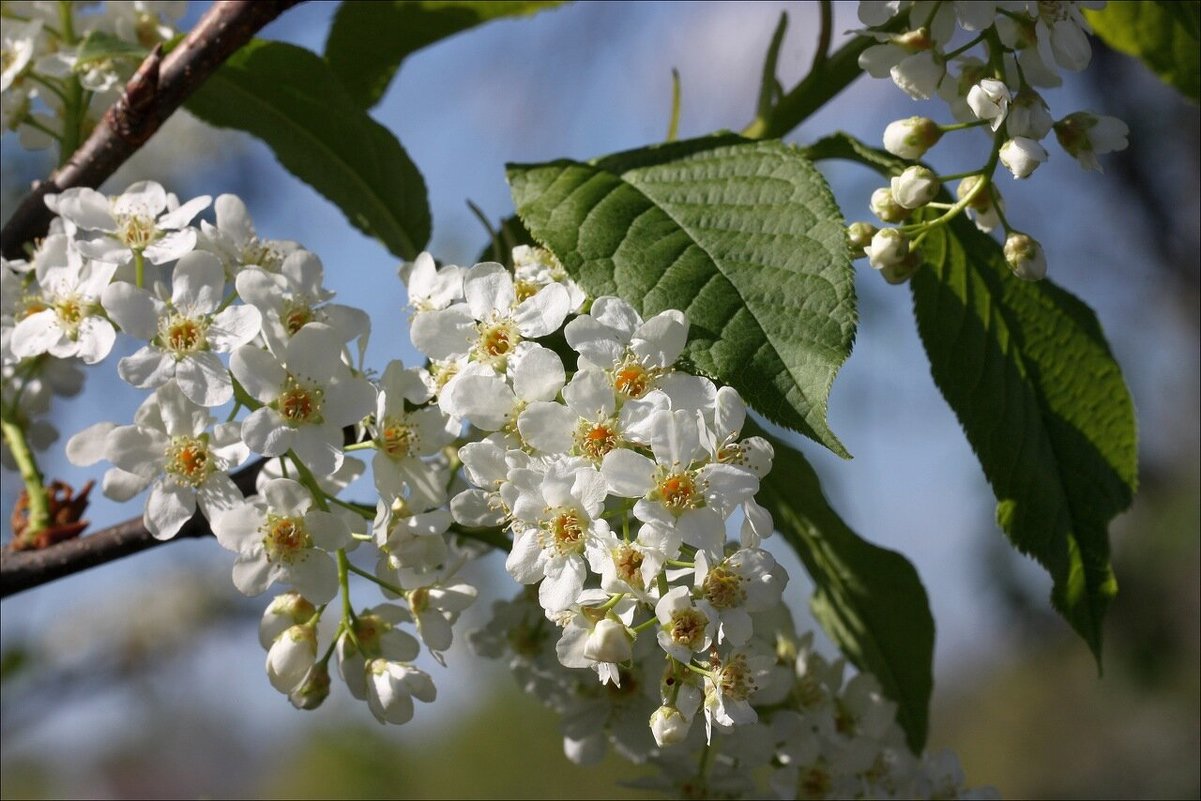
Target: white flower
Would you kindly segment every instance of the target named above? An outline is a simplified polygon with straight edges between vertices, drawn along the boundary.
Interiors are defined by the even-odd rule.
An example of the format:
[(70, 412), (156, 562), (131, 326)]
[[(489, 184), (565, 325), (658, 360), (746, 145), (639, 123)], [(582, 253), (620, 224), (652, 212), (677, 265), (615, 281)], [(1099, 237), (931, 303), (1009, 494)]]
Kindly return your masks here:
[(699, 550), (696, 556), (695, 585), (698, 592), (718, 612), (721, 621), (717, 638), (719, 642), (727, 642), (735, 646), (742, 646), (749, 642), (753, 633), (750, 613), (767, 610), (779, 603), (788, 579), (787, 575), (768, 552), (757, 548), (744, 548), (710, 567), (708, 555)]
[(516, 291), (519, 299), (533, 295), (542, 287), (552, 283), (559, 283), (567, 290), (569, 298), (569, 308), (571, 312), (579, 312), (587, 298), (584, 292), (570, 277), (555, 255), (545, 248), (520, 245), (513, 249), (512, 256)]
[(748, 700), (758, 689), (760, 679), (767, 674), (774, 660), (773, 656), (750, 653), (733, 652), (713, 668), (713, 676), (705, 678), (705, 710), (707, 729), (711, 737), (712, 726), (727, 727), (755, 723), (759, 716)]
[(1103, 169), (1095, 156), (1125, 149), (1128, 144), (1129, 127), (1123, 121), (1115, 117), (1098, 115), (1083, 111), (1073, 113), (1053, 125), (1058, 141), (1067, 153), (1075, 158), (1085, 169), (1099, 172)]
[(898, 176), (892, 177), (890, 187), (893, 198), (897, 204), (907, 209), (913, 210), (921, 207), (933, 200), (939, 192), (941, 185), (936, 175), (928, 168), (918, 165), (914, 165), (907, 168)]
[(117, 427), (102, 423), (78, 433), (68, 445), (68, 454), (74, 463), (88, 464), (103, 454), (118, 470), (105, 476), (104, 493), (116, 500), (126, 500), (149, 485), (151, 489), (143, 516), (144, 525), (158, 540), (173, 538), (199, 507), (210, 521), (241, 503), (242, 495), (227, 473), (246, 460), (250, 452), (238, 437), (237, 423), (219, 423), (208, 433), (215, 420), (206, 409), (188, 400), (175, 382), (169, 382), (157, 390), (140, 409), (133, 425)]
[(579, 316), (565, 327), (564, 332), (569, 345), (580, 354), (579, 364), (581, 368), (594, 367), (605, 371), (609, 376), (617, 393), (624, 399), (640, 398), (654, 388), (664, 388), (664, 380), (672, 376), (670, 368), (682, 354), (687, 341), (688, 322), (682, 311), (666, 310), (645, 321), (630, 304), (618, 298), (606, 296), (595, 300), (589, 314)]
[(691, 727), (691, 719), (686, 717), (677, 707), (664, 705), (655, 710), (651, 717), (649, 724), (657, 745), (661, 748), (681, 743), (685, 740)]
[(124, 264), (130, 261), (135, 253), (141, 253), (155, 265), (178, 259), (193, 249), (197, 239), (196, 230), (186, 227), (196, 215), (210, 205), (210, 196), (198, 197), (181, 206), (173, 195), (168, 195), (159, 183), (145, 181), (130, 185), (122, 195), (110, 198), (90, 188), (73, 188), (56, 195), (47, 195), (46, 202), (51, 209), (83, 230), (100, 232), (98, 237), (77, 243), (81, 252), (91, 258)]
[(398, 580), (402, 586), (418, 587), (431, 585), (442, 577), (449, 555), (449, 550), (444, 535), (453, 520), (449, 512), (440, 508), (421, 510), (422, 503), (415, 511), (408, 502), (398, 499), (391, 502), (379, 501), (372, 527), (376, 543), (382, 554), (377, 566), (377, 575), (389, 581)]
[(432, 359), (444, 359), (469, 354), (472, 360), (486, 364), (498, 371), (503, 371), (509, 358), (524, 339), (546, 336), (561, 327), (569, 309), (568, 292), (558, 283), (548, 284), (528, 299), (518, 300), (511, 274), (501, 264), (483, 263), (469, 269), (464, 278), (465, 303), (458, 303), (441, 310), (419, 312), (414, 318), (411, 330), (412, 344)]
[(877, 27), (883, 25), (899, 13), (902, 0), (861, 0), (858, 4), (858, 18), (865, 25), (869, 27)]
[(658, 643), (665, 652), (681, 663), (690, 663), (693, 654), (706, 651), (715, 639), (718, 616), (706, 600), (693, 600), (687, 586), (677, 586), (668, 591), (656, 604), (655, 613), (660, 625), (657, 635)]
[(310, 602), (298, 593), (289, 591), (276, 596), (264, 611), (259, 628), (259, 640), (264, 649), (269, 650), (279, 635), (293, 626), (310, 622), (317, 613), (316, 607)]
[(174, 377), (188, 398), (202, 406), (219, 406), (233, 398), (233, 388), (228, 371), (216, 354), (230, 351), (250, 341), (260, 331), (261, 315), (252, 305), (233, 305), (223, 309), (225, 278), (220, 262), (210, 253), (199, 251), (185, 255), (174, 267), (171, 299), (165, 302), (126, 282), (116, 282), (105, 288), (101, 300), (112, 319), (128, 334), (148, 341), (148, 345), (118, 363), (118, 372), (124, 380), (139, 388), (156, 388)]
[(1045, 0), (1038, 2), (1032, 1), (1027, 3), (1030, 14), (1036, 17), (1036, 32), (1040, 57), (1044, 63), (1049, 64), (1054, 60), (1060, 66), (1071, 71), (1083, 71), (1091, 59), (1091, 50), (1087, 35), (1091, 30), (1081, 11), (1081, 7), (1099, 8), (1102, 4), (1094, 2), (1052, 1)]
[(918, 100), (928, 99), (936, 95), (939, 86), (946, 74), (946, 66), (933, 50), (925, 50), (906, 57), (890, 69), (890, 74), (895, 84), (913, 99)]
[(117, 336), (112, 324), (103, 314), (99, 298), (117, 269), (117, 264), (85, 259), (73, 249), (67, 249), (61, 260), (42, 258), (37, 260), (36, 275), (43, 294), (37, 304), (45, 307), (37, 312), (27, 302), (26, 315), (16, 325), (12, 335), (11, 345), (13, 354), (20, 358), (29, 358), (45, 353), (61, 358), (77, 356), (88, 364), (101, 361), (110, 351)]
[(445, 406), (454, 416), (463, 418), (485, 431), (505, 430), (509, 433), (517, 433), (518, 417), (529, 403), (548, 402), (557, 396), (566, 379), (561, 358), (549, 349), (530, 343), (528, 347), (518, 347), (509, 363), (512, 386), (503, 378), (488, 370), (464, 374), (456, 381)]
[(221, 258), (228, 274), (232, 277), (245, 267), (258, 267), (269, 272), (277, 272), (288, 255), (300, 247), (297, 242), (261, 239), (257, 234), (245, 203), (233, 194), (221, 194), (214, 202), (216, 226), (204, 221), (200, 222), (201, 236), (199, 246), (211, 251)]
[(473, 585), (461, 582), (448, 585), (439, 583), (435, 585), (418, 587), (405, 594), (420, 639), (441, 662), (440, 654), (451, 647), (453, 632), (452, 627), (460, 613), (472, 605), (479, 592)]
[(938, 124), (929, 118), (914, 116), (906, 119), (893, 121), (886, 128), (883, 135), (884, 148), (889, 152), (902, 158), (914, 160), (922, 157), (942, 136), (942, 132)]
[(1011, 104), (1008, 118), (1007, 133), (1011, 136), (1020, 136), (1041, 141), (1050, 131), (1054, 123), (1046, 103), (1038, 93), (1027, 87), (1020, 91)]
[(999, 156), (1001, 163), (1009, 169), (1016, 180), (1028, 177), (1038, 166), (1048, 158), (1048, 153), (1038, 141), (1023, 137), (1015, 137), (1005, 142), (1000, 149)]
[(2, 68), (0, 75), (0, 92), (7, 92), (19, 76), (29, 64), (35, 51), (42, 26), (41, 19), (33, 19), (18, 25), (9, 24), (6, 17), (4, 29), (0, 37), (0, 64)]
[(989, 121), (991, 129), (995, 132), (1004, 123), (1009, 108), (1010, 92), (1007, 86), (1001, 81), (991, 78), (985, 78), (969, 90), (966, 100), (968, 105), (978, 119)]
[(411, 618), (404, 609), (393, 604), (384, 603), (359, 613), (353, 620), (351, 628), (343, 633), (336, 643), (339, 671), (352, 695), (361, 700), (367, 700), (368, 691), (367, 663), (377, 658), (399, 663), (407, 663), (416, 658), (420, 651), (420, 645), (414, 637), (398, 627), (399, 623), (406, 622)]
[(338, 515), (312, 508), (313, 500), (308, 490), (297, 482), (289, 479), (277, 479), (267, 484), (261, 496), (217, 516), (211, 523), (220, 545), (238, 554), (233, 569), (233, 582), (243, 594), (258, 595), (276, 581), (286, 582), (314, 604), (324, 604), (335, 596), (338, 589), (337, 568), (331, 552), (346, 546), (352, 539), (345, 523)]
[(245, 346), (232, 353), (230, 370), (251, 396), (263, 405), (242, 422), (242, 436), (251, 449), (265, 456), (280, 456), (290, 449), (317, 474), (331, 474), (342, 464), (342, 427), (358, 422), (370, 411), (375, 400), (375, 390), (366, 379), (354, 376), (341, 359), (342, 346), (332, 329), (319, 323), (306, 326), (290, 339), (280, 360), (268, 352), (252, 346)]
[(465, 269), (455, 265), (446, 265), (438, 269), (431, 254), (422, 251), (413, 262), (403, 264), (399, 271), (400, 278), (405, 283), (408, 293), (410, 308), (417, 312), (441, 310), (447, 307), (452, 303), (463, 299), (463, 280)]
[(414, 711), (413, 698), (428, 703), (436, 699), (436, 688), (428, 674), (413, 666), (377, 657), (366, 664), (367, 686), (367, 701), (372, 714), (382, 723), (403, 724), (411, 719)]
[(1035, 281), (1040, 280), (1045, 277), (1047, 269), (1045, 254), (1040, 244), (1028, 235), (1017, 232), (1011, 232), (1007, 237), (1003, 250), (1007, 262), (1012, 272), (1022, 280)]
[(441, 485), (437, 470), (422, 459), (437, 453), (453, 440), (458, 425), (452, 426), (441, 409), (435, 406), (407, 410), (409, 405), (421, 404), (430, 397), (420, 370), (406, 369), (400, 361), (392, 361), (388, 365), (380, 382), (380, 392), (377, 397), (374, 425), (374, 438), (377, 450), (372, 462), (376, 487), (383, 499), (388, 501), (401, 496), (406, 485), (413, 491), (422, 493), (426, 497), (443, 496), (445, 484)]
[(323, 267), (317, 256), (305, 250), (295, 250), (284, 259), (277, 274), (255, 267), (250, 267), (238, 273), (236, 283), (239, 296), (247, 303), (259, 308), (263, 318), (263, 333), (269, 349), (277, 353), (281, 352), (285, 343), (307, 324), (320, 323), (330, 326), (343, 342), (366, 336), (370, 330), (370, 318), (361, 310), (340, 304), (326, 303), (335, 294), (323, 288)]
[(515, 532), (514, 544), (506, 560), (506, 569), (519, 583), (530, 584), (540, 581), (539, 600), (543, 608), (553, 612), (568, 609), (582, 590), (587, 570), (584, 554), (589, 539), (608, 533), (607, 523), (600, 518), (606, 496), (605, 481), (593, 467), (570, 461), (552, 463), (538, 484), (521, 488), (512, 508), (513, 517), (525, 525)]

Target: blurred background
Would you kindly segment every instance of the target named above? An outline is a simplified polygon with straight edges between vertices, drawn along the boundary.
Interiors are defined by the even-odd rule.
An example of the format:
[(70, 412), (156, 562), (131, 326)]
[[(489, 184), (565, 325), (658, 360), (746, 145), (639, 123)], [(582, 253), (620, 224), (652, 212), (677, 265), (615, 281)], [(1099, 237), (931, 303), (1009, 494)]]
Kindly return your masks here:
[[(1026, 183), (999, 177), (1011, 221), (1044, 242), (1053, 279), (1095, 308), (1130, 385), (1140, 420), (1141, 486), (1132, 509), (1111, 527), (1120, 592), (1107, 621), (1105, 675), (1100, 679), (1086, 647), (1050, 609), (1046, 575), (1010, 548), (994, 522), (994, 499), (954, 417), (932, 383), (904, 287), (891, 287), (857, 261), (861, 322), (854, 352), (833, 387), (830, 424), (856, 458), (846, 463), (808, 442), (801, 446), (820, 472), (833, 505), (863, 537), (906, 554), (926, 584), (938, 630), (930, 746), (955, 749), (972, 785), (995, 785), (1005, 797), (1201, 797), (1201, 604), (1198, 310), (1198, 111), (1134, 61), (1096, 44), (1093, 66), (1045, 95), (1056, 118), (1081, 108), (1119, 116), (1131, 126), (1129, 150), (1102, 158), (1105, 174), (1086, 173), (1052, 142), (1052, 158)], [(242, 599), (229, 582), (230, 557), (210, 540), (177, 543), (6, 599), (0, 607), (0, 797), (639, 797), (618, 785), (640, 772), (615, 758), (595, 768), (575, 768), (563, 758), (555, 717), (518, 692), (502, 665), (481, 660), (457, 641), (445, 668), (429, 662), (440, 696), (404, 727), (382, 727), (339, 686), (319, 713), (297, 712), (267, 684), (255, 627), (266, 599)], [(742, 127), (752, 118), (763, 54), (782, 9), (791, 15), (779, 70), (787, 87), (805, 74), (817, 39), (817, 7), (806, 3), (583, 3), (466, 32), (408, 58), (374, 116), (398, 134), (428, 183), (435, 226), (430, 249), (439, 260), (470, 265), (488, 237), (466, 205), (472, 200), (494, 221), (513, 212), (503, 173), (504, 162), (591, 157), (663, 140), (669, 115), (673, 66), (683, 81), (680, 138)], [(368, 365), (418, 358), (407, 340), (396, 258), (352, 228), (339, 211), (284, 171), (258, 141), (177, 115), (104, 189), (116, 193), (135, 180), (154, 178), (182, 197), (233, 192), (246, 200), (261, 236), (299, 240), (324, 260), (328, 285), (374, 318)], [(888, 121), (920, 113), (947, 120), (939, 103), (914, 104), (888, 81), (860, 80), (790, 136), (802, 144), (840, 128), (875, 144)], [(55, 404), (55, 419), (64, 437), (99, 419), (127, 420), (141, 397), (106, 368), (93, 369), (83, 396)], [(52, 165), (50, 154), (23, 152), (11, 134), (3, 138), (2, 217)], [(321, 50), (335, 3), (307, 3), (287, 13), (261, 34)], [(858, 167), (822, 165), (849, 220), (870, 218), (866, 202), (878, 179)], [(459, 631), (483, 625), (492, 600), (514, 593), (499, 554), (474, 567), (482, 594)], [(961, 133), (944, 140), (929, 158), (938, 169), (956, 173), (980, 162), (985, 137)], [(810, 587), (795, 557), (771, 543), (793, 577), (789, 592), (801, 626), (814, 627), (805, 610)], [(98, 528), (139, 513), (139, 500), (121, 507), (98, 498), (88, 514)], [(100, 474), (74, 469), (52, 450), (42, 461), (45, 472), (76, 484)], [(836, 32), (858, 28), (854, 4), (836, 5)], [(1, 514), (8, 519), (20, 481), (5, 471)], [(185, 27), (204, 10), (193, 3)]]

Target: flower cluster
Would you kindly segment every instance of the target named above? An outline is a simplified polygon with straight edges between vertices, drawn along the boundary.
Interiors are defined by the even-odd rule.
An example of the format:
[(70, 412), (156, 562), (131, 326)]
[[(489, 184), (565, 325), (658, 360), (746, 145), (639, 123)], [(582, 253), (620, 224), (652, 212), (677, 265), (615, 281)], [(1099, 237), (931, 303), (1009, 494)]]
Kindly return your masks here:
[(117, 99), (123, 86), (145, 53), (176, 35), (175, 24), (183, 15), (187, 5), (184, 0), (141, 0), (103, 4), (98, 10), (93, 4), (44, 0), (5, 0), (1, 18), (3, 71), (0, 75), (0, 130), (19, 132), (22, 147), (41, 150), (56, 142), (77, 145), (96, 123), (101, 113)]
[[(1089, 27), (1081, 10), (1104, 5), (1090, 0), (1054, 2), (946, 2), (894, 0), (890, 2), (860, 2), (859, 17), (879, 43), (862, 52), (859, 65), (876, 78), (889, 77), (912, 98), (920, 100), (939, 98), (947, 104), (953, 123), (941, 124), (927, 117), (916, 116), (889, 123), (884, 133), (884, 147), (891, 153), (905, 160), (918, 160), (948, 132), (974, 128), (987, 129), (993, 141), (984, 167), (941, 177), (923, 165), (911, 165), (872, 195), (870, 209), (882, 221), (899, 227), (879, 229), (870, 223), (857, 223), (849, 230), (852, 251), (862, 256), (892, 284), (907, 280), (921, 263), (919, 245), (928, 231), (965, 211), (982, 231), (991, 232), (1000, 226), (1006, 234), (1004, 254), (1012, 272), (1024, 280), (1039, 280), (1046, 275), (1046, 257), (1038, 241), (1009, 225), (993, 174), (1001, 164), (1017, 179), (1027, 178), (1050, 156), (1042, 143), (1053, 130), (1061, 148), (1088, 170), (1101, 171), (1097, 156), (1126, 148), (1128, 128), (1121, 120), (1080, 110), (1055, 120), (1038, 89), (1061, 85), (1060, 70), (1080, 71), (1090, 63)], [(957, 178), (956, 203), (935, 203), (943, 184)], [(937, 219), (921, 214), (926, 208), (940, 211)]]
[[(232, 583), (249, 596), (280, 585), (259, 626), (269, 682), (298, 708), (315, 709), (332, 691), (332, 661), (348, 689), (380, 722), (404, 723), (437, 694), (431, 675), (415, 664), (423, 650), (442, 664), (461, 613), (475, 602), (477, 589), (460, 578), (462, 565), (498, 546), (506, 551), (505, 568), (525, 589), (474, 642), (484, 653), (509, 654), (521, 682), (563, 713), (568, 754), (581, 762), (598, 758), (610, 743), (631, 759), (660, 765), (664, 789), (695, 781), (736, 794), (752, 792), (750, 766), (772, 765), (771, 785), (788, 798), (797, 792), (960, 793), (962, 780), (951, 768), (933, 773), (906, 752), (890, 706), (868, 675), (841, 686), (841, 666), (828, 666), (797, 638), (781, 602), (788, 575), (761, 543), (773, 533), (771, 515), (754, 499), (774, 457), (766, 439), (742, 436), (748, 410), (736, 390), (676, 369), (690, 332), (686, 315), (670, 309), (647, 318), (615, 296), (589, 300), (548, 250), (516, 248), (511, 269), (498, 263), (439, 267), (427, 253), (400, 269), (408, 289), (413, 343), (429, 358), (422, 368), (391, 361), (377, 377), (360, 367), (370, 324), (363, 311), (332, 302), (319, 258), (296, 243), (260, 239), (242, 201), (231, 195), (180, 201), (153, 182), (142, 182), (113, 197), (77, 188), (46, 198), (59, 217), (28, 260), (3, 264), (4, 423), (22, 434), (10, 455), (27, 468), (33, 444), (47, 438), (28, 414), (45, 408), (50, 392), (78, 390), (76, 363), (103, 363), (121, 338), (130, 340), (116, 373), (148, 394), (129, 423), (99, 422), (70, 438), (66, 454), (79, 466), (109, 461), (101, 489), (117, 501), (145, 494), (143, 523), (157, 539), (173, 538), (199, 513), (233, 557)], [(369, 450), (374, 502), (346, 500), (344, 491), (369, 471), (354, 454)], [(383, 598), (354, 611), (351, 576), (370, 582)], [(259, 455), (252, 492), (237, 469)], [(708, 773), (697, 777), (695, 754), (704, 749)], [(212, 205), (216, 222), (196, 219)]]

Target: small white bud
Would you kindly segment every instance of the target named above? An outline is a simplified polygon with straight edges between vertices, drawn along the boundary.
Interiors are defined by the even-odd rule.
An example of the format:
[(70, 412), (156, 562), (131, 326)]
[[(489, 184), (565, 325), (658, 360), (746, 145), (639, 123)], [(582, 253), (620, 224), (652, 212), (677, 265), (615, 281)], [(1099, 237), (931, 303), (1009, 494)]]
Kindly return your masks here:
[(902, 174), (891, 179), (891, 193), (896, 203), (907, 209), (917, 209), (933, 200), (939, 192), (941, 185), (936, 175), (930, 169), (916, 164), (904, 170)]
[(865, 254), (865, 249), (870, 245), (872, 237), (880, 230), (874, 225), (866, 222), (855, 222), (848, 226), (847, 233), (848, 241), (853, 258), (862, 258)]
[(943, 136), (939, 125), (931, 119), (917, 116), (909, 118), (892, 122), (886, 128), (883, 135), (883, 142), (886, 150), (896, 156), (907, 159), (919, 159)]
[(969, 90), (966, 100), (968, 105), (978, 119), (989, 121), (992, 130), (996, 132), (1004, 121), (1008, 112), (1010, 97), (1010, 92), (1007, 86), (1001, 81), (991, 78), (984, 78)]
[(308, 622), (316, 613), (316, 607), (297, 592), (289, 591), (275, 597), (264, 612), (259, 626), (260, 642), (263, 648), (269, 650), (279, 635), (293, 626)]
[(891, 189), (887, 187), (883, 187), (874, 191), (869, 202), (869, 206), (872, 213), (885, 222), (900, 222), (909, 216), (910, 210), (897, 203), (893, 196)]
[[(987, 188), (975, 193), (970, 202), (967, 209), (969, 216), (973, 218), (978, 229), (984, 232), (991, 232), (1001, 223), (999, 211), (993, 199), (994, 188)], [(982, 177), (975, 175), (964, 178), (958, 185), (956, 189), (957, 198), (961, 200), (971, 194)]]
[(864, 249), (871, 265), (875, 269), (880, 270), (886, 267), (900, 264), (909, 253), (909, 241), (899, 229), (893, 228), (885, 228), (876, 233), (869, 246)]
[(1046, 103), (1036, 91), (1027, 87), (1020, 91), (1011, 103), (1006, 132), (1013, 137), (1019, 136), (1041, 141), (1050, 131), (1054, 123)]
[(1048, 158), (1048, 153), (1037, 141), (1024, 137), (1015, 137), (1005, 142), (1002, 146), (999, 153), (1001, 163), (1009, 169), (1015, 179), (1027, 178), (1043, 162)]
[(309, 710), (316, 709), (323, 703), (330, 693), (331, 680), (327, 665), (323, 662), (313, 666), (303, 680), (289, 695), (289, 699), (293, 706), (298, 709)]
[(689, 731), (691, 723), (677, 707), (664, 705), (655, 710), (650, 719), (650, 728), (657, 744), (661, 748), (683, 742)]
[(1024, 280), (1033, 281), (1040, 280), (1046, 276), (1047, 266), (1044, 252), (1039, 242), (1026, 234), (1012, 231), (1007, 237), (1003, 250), (1007, 262), (1012, 272), (1018, 277)]
[(317, 647), (316, 627), (311, 625), (296, 625), (291, 627), (276, 638), (268, 653), (266, 661), (266, 672), (273, 687), (282, 693), (289, 694), (301, 684), (316, 661)]
[(592, 661), (616, 663), (626, 661), (632, 658), (631, 640), (623, 624), (610, 618), (605, 618), (597, 623), (588, 637), (584, 649), (584, 656)]

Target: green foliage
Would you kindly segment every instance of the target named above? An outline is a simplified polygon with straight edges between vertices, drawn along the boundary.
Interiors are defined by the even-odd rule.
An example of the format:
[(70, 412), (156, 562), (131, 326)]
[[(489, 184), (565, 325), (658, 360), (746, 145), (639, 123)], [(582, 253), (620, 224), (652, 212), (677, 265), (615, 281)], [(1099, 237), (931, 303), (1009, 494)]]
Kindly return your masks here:
[(1109, 2), (1103, 9), (1085, 11), (1088, 20), (1099, 37), (1116, 50), (1139, 58), (1165, 82), (1196, 102), (1201, 100), (1201, 2), (1174, 0), (1155, 2), (1117, 0)]
[(961, 216), (948, 227), (934, 232), (923, 243), (924, 264), (911, 281), (919, 332), (928, 355), (934, 379), (958, 417), (996, 495), (998, 522), (1015, 546), (1045, 566), (1053, 579), (1052, 602), (1100, 658), (1103, 616), (1117, 589), (1109, 558), (1108, 526), (1111, 519), (1130, 505), (1136, 484), (1137, 447), (1133, 406), (1124, 381), (1093, 313), (1083, 302), (1048, 281), (1026, 283), (1010, 275), (998, 243)]
[(888, 697), (898, 704), (897, 720), (905, 731), (909, 747), (920, 754), (926, 740), (929, 703), (933, 685), (932, 666), (935, 631), (924, 588), (914, 567), (900, 554), (868, 543), (849, 528), (827, 502), (815, 471), (800, 452), (750, 423), (742, 433), (767, 437), (775, 449), (774, 467), (762, 482), (758, 500), (772, 513), (776, 528), (800, 557), (817, 588), (810, 604), (817, 620), (858, 669), (875, 673)]
[(365, 109), (374, 106), (383, 96), (403, 60), (413, 52), (438, 41), (496, 18), (529, 15), (561, 3), (557, 0), (469, 0), (465, 2), (449, 2), (445, 0), (345, 0), (338, 9), (326, 42), (325, 57), (355, 103)]
[(828, 393), (836, 373), (850, 351), (857, 320), (853, 280), (841, 216), (824, 179), (797, 149), (776, 141), (751, 143), (734, 136), (718, 136), (631, 151), (586, 164), (567, 160), (535, 165), (508, 165), (508, 175), (518, 213), (535, 238), (549, 246), (572, 276), (593, 296), (612, 294), (627, 300), (645, 316), (670, 308), (683, 309), (692, 324), (687, 354), (695, 369), (739, 390), (749, 404), (772, 421), (801, 431), (842, 456), (848, 455), (826, 423)]
[(425, 184), (418, 170), (394, 135), (356, 106), (324, 61), (310, 51), (285, 43), (256, 40), (236, 52), (189, 100), (186, 108), (208, 123), (247, 131), (269, 144), (281, 164), (340, 208), (354, 226), (380, 240), (393, 254), (406, 259), (414, 258), (429, 240), (431, 223)]

